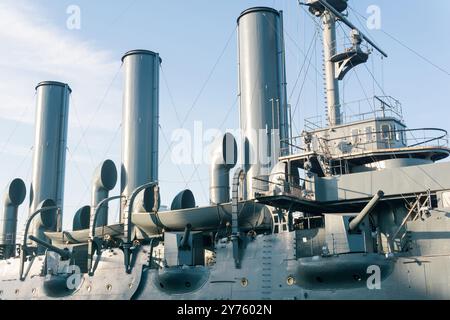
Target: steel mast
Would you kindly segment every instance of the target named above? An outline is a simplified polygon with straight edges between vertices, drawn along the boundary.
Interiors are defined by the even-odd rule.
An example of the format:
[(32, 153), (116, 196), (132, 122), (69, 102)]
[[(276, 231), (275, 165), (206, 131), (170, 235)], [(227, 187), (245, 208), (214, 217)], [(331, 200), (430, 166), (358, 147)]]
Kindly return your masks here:
[[(387, 58), (387, 54), (377, 46), (365, 35), (349, 21), (345, 17), (342, 13), (348, 8), (347, 0), (308, 0), (307, 3), (298, 2), (302, 5), (308, 6), (311, 13), (317, 17), (320, 17), (323, 25), (324, 68), (327, 106), (327, 114), (328, 126), (332, 127), (343, 124), (341, 113), (341, 109), (339, 89), (339, 83), (351, 69), (360, 64), (367, 62), (368, 58), (370, 52), (365, 52), (361, 49), (360, 44), (364, 40), (383, 55)], [(351, 29), (351, 33), (352, 47), (347, 49), (342, 53), (337, 53), (336, 24), (338, 20), (342, 22)]]
[(328, 123), (330, 127), (342, 124), (341, 115), (341, 110), (339, 88), (339, 82), (336, 76), (336, 71), (335, 64), (332, 60), (332, 57), (336, 55), (337, 48), (336, 41), (336, 17), (330, 12), (326, 10), (322, 13), (323, 33), (324, 61), (325, 79), (326, 91), (327, 111)]

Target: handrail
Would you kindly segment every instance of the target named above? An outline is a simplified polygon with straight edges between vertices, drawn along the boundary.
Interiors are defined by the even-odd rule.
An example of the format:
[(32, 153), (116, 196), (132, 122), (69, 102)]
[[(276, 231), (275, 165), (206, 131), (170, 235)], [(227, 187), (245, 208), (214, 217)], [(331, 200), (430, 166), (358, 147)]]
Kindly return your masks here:
[[(27, 220), (25, 227), (24, 235), (22, 243), (20, 250), (20, 264), (19, 275), (20, 281), (24, 281), (26, 277), (23, 273), (24, 268), (25, 260), (27, 257), (28, 252), (29, 248), (27, 245), (28, 237), (28, 232), (30, 227), (33, 220), (38, 214), (54, 210), (59, 210), (60, 212), (61, 208), (56, 206), (51, 206), (53, 207), (44, 207), (37, 210), (31, 215), (29, 217)], [(30, 265), (29, 269), (32, 266)]]
[[(366, 98), (350, 101), (342, 104), (341, 106), (344, 111), (343, 114), (343, 124), (347, 124), (356, 121), (361, 121), (369, 119), (368, 115), (375, 117), (379, 116), (384, 118), (388, 115), (398, 117), (401, 122), (403, 119), (403, 112), (401, 102), (391, 96), (378, 96), (376, 95), (370, 98)], [(324, 129), (323, 124), (323, 116), (317, 115), (305, 119), (304, 122), (305, 129), (312, 130)], [(370, 108), (366, 110), (365, 103), (369, 104)], [(353, 111), (354, 107), (355, 105), (357, 112)]]
[[(410, 147), (408, 148), (423, 146), (448, 147), (449, 143), (449, 139), (448, 132), (444, 129), (426, 127), (428, 128), (398, 129), (385, 131), (381, 130), (375, 131), (371, 131), (370, 134), (378, 136), (370, 140), (362, 141), (361, 137), (366, 137), (368, 133), (364, 132), (359, 132), (355, 134), (345, 135), (332, 138), (316, 137), (321, 142), (328, 143), (342, 140), (347, 141), (358, 140), (352, 144), (364, 150), (365, 150), (365, 146), (374, 144), (375, 143), (389, 143), (393, 144), (398, 143), (402, 143), (404, 148)], [(378, 137), (379, 134), (383, 135), (387, 134), (393, 138), (386, 139)], [(418, 137), (413, 133), (420, 132), (424, 133), (422, 137)], [(399, 138), (392, 136), (399, 133)], [(295, 139), (300, 139), (302, 136), (292, 138)], [(436, 144), (432, 144), (432, 142), (436, 142)]]
[[(149, 188), (150, 187), (154, 187), (158, 185), (158, 182), (151, 182), (142, 185), (134, 190), (129, 198), (128, 207), (128, 211), (127, 220), (125, 221), (128, 226), (131, 225), (132, 212), (134, 204), (134, 202), (139, 193), (145, 189)], [(128, 228), (128, 230), (126, 230), (126, 240), (127, 242), (131, 242), (131, 228)]]
[[(448, 138), (448, 133), (445, 129), (437, 128), (416, 128), (412, 129), (401, 129), (385, 131), (380, 130), (378, 131), (372, 131), (371, 134), (382, 134), (387, 132), (388, 133), (402, 132), (409, 133), (407, 132), (428, 131), (434, 131), (443, 133), (439, 136), (431, 138), (423, 138), (426, 139), (431, 139), (430, 141), (426, 141), (415, 145), (410, 145), (412, 148), (412, 146), (416, 146), (433, 141), (438, 140), (440, 140)], [(355, 137), (366, 136), (366, 133), (358, 133), (358, 134), (342, 136), (330, 139), (326, 139), (321, 137), (319, 139), (329, 142), (340, 140), (351, 139)], [(375, 140), (368, 143), (373, 143), (377, 141)], [(418, 138), (413, 138), (414, 140), (418, 140)]]
[(103, 200), (97, 205), (94, 211), (94, 215), (91, 217), (89, 238), (92, 239), (95, 237), (95, 233), (96, 225), (98, 217), (99, 209), (101, 208), (108, 203), (114, 200), (121, 199), (125, 197), (126, 196), (112, 196), (114, 197), (110, 197)]
[(95, 264), (93, 266), (94, 246), (94, 242), (98, 245), (95, 234), (96, 227), (98, 215), (100, 211), (99, 209), (106, 205), (108, 203), (114, 200), (121, 199), (126, 196), (115, 196), (104, 199), (95, 207), (94, 213), (91, 217), (89, 234), (88, 251), (89, 256), (88, 259), (88, 271), (90, 276), (93, 276), (94, 273), (99, 261), (101, 252), (99, 249), (97, 252), (98, 257)]
[[(127, 210), (126, 220), (124, 222), (124, 232), (125, 240), (123, 244), (124, 254), (124, 263), (127, 273), (130, 274), (132, 270), (131, 256), (133, 252), (131, 237), (132, 212), (135, 200), (139, 193), (145, 189), (152, 187), (158, 186), (158, 182), (151, 182), (142, 185), (134, 190), (129, 198)], [(154, 205), (157, 206), (157, 204)]]

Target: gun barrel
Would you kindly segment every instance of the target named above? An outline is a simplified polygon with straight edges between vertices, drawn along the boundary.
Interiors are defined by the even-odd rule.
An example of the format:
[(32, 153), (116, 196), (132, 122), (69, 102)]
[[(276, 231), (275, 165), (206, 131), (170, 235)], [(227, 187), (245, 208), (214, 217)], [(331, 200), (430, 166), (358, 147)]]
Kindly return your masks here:
[(381, 199), (384, 195), (384, 192), (380, 190), (377, 193), (361, 212), (359, 213), (357, 217), (352, 220), (349, 225), (349, 232), (353, 232), (358, 229), (359, 226), (366, 217), (370, 214)]
[(35, 242), (39, 245), (46, 248), (51, 251), (55, 252), (60, 255), (63, 260), (67, 260), (71, 258), (72, 255), (70, 251), (58, 248), (34, 236), (30, 235), (29, 238), (31, 241)]

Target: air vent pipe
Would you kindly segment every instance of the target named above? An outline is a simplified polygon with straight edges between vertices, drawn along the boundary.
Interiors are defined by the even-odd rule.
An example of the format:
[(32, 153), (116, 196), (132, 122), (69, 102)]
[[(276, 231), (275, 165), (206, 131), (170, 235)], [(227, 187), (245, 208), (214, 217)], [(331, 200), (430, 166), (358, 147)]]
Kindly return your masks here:
[[(109, 192), (115, 188), (117, 181), (117, 170), (115, 165), (112, 160), (106, 160), (97, 168), (94, 174), (92, 185), (91, 208), (91, 215), (93, 215), (97, 206), (98, 206), (100, 202), (109, 197)], [(107, 226), (108, 224), (108, 207), (106, 203), (105, 205), (100, 208), (97, 217), (96, 227)]]
[(15, 256), (16, 236), (17, 230), (18, 208), (23, 202), (26, 196), (26, 187), (24, 182), (20, 179), (14, 179), (8, 186), (4, 196), (3, 211), (0, 217), (0, 259), (8, 259)]
[(210, 202), (212, 205), (230, 202), (230, 170), (235, 167), (237, 160), (237, 144), (235, 139), (232, 134), (226, 133), (217, 140), (213, 149), (210, 170)]

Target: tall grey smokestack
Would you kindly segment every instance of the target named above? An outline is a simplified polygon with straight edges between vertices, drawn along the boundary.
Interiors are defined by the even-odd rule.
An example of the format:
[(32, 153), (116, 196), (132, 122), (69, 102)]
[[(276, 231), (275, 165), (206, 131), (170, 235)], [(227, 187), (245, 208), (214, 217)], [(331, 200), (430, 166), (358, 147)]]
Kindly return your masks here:
[(240, 116), (240, 126), (243, 137), (243, 149), (242, 153), (245, 170), (247, 174), (247, 196), (252, 199), (259, 188), (264, 189), (264, 186), (258, 186), (254, 189), (256, 182), (255, 177), (267, 177), (278, 161), (278, 157), (288, 151), (289, 126), (287, 114), (285, 67), (282, 13), (268, 7), (256, 7), (244, 11), (238, 19), (238, 41)]
[[(49, 81), (38, 83), (36, 88), (37, 92), (37, 102), (35, 136), (32, 181), (30, 195), (30, 214), (34, 213), (45, 202), (53, 202), (62, 209), (63, 203), (65, 171), (67, 140), (69, 103), (71, 91), (70, 87), (64, 83)], [(45, 239), (43, 231), (55, 231), (61, 227), (62, 217), (57, 217), (56, 211), (49, 213), (43, 213), (40, 217), (36, 217), (32, 226), (31, 234), (41, 239)]]
[(147, 183), (158, 180), (158, 159), (159, 127), (159, 71), (161, 60), (158, 53), (144, 50), (136, 50), (126, 53), (122, 59), (124, 65), (125, 75), (125, 82), (123, 106), (122, 167), (121, 168), (121, 187), (122, 195), (129, 197), (135, 189)]

